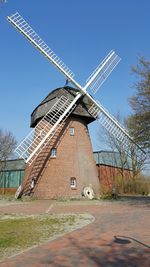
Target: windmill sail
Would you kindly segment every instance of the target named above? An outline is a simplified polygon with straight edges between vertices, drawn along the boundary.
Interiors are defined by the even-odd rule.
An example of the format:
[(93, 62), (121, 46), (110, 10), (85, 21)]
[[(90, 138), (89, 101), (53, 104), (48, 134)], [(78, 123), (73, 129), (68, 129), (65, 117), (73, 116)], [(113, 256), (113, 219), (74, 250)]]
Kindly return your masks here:
[[(95, 93), (106, 79), (118, 63), (119, 63), (120, 59), (113, 50), (111, 51), (90, 76), (86, 83), (84, 87), (83, 87), (73, 79), (74, 74), (56, 55), (28, 24), (17, 12), (12, 15), (7, 17), (8, 21), (24, 35), (48, 60), (64, 74), (67, 79), (71, 81), (80, 92), (71, 103), (66, 104), (64, 109), (60, 115), (60, 118), (57, 118), (53, 126), (48, 131), (44, 136), (40, 142), (34, 141), (34, 131), (30, 133), (18, 147), (16, 151), (18, 152), (20, 156), (26, 159), (26, 162), (31, 163), (38, 154), (42, 149), (44, 145), (51, 137), (55, 132), (59, 124), (72, 110), (76, 102), (81, 96), (81, 94), (85, 95), (93, 102), (93, 106), (89, 109), (89, 113), (98, 120), (103, 126), (108, 131), (124, 144), (124, 148), (134, 145), (137, 149), (143, 153), (141, 147), (134, 143), (134, 141), (125, 129), (121, 126), (119, 122), (115, 119), (103, 108), (101, 104), (95, 101), (87, 92), (87, 88), (91, 88)], [(40, 123), (35, 130), (40, 129)], [(41, 122), (42, 125), (45, 116)]]
[(73, 73), (59, 58), (48, 46), (31, 27), (22, 17), (17, 11), (16, 13), (12, 15), (7, 17), (7, 20), (20, 32), (30, 41), (32, 45), (42, 53), (56, 68), (64, 74), (66, 78), (74, 84), (81, 92), (85, 94), (87, 88), (90, 87), (93, 92), (96, 92), (110, 74), (117, 64), (119, 63), (120, 59), (116, 54), (114, 51), (111, 51), (90, 76), (84, 88), (79, 83), (74, 80), (74, 75)]
[(92, 93), (96, 93), (101, 86), (117, 65), (120, 61), (121, 59), (113, 50), (109, 52), (109, 53), (106, 57), (98, 66), (94, 71), (89, 77), (84, 88), (85, 91), (88, 87), (94, 92)]
[(38, 35), (31, 27), (21, 16), (17, 11), (16, 13), (12, 15), (7, 17), (8, 21), (18, 30), (32, 43), (35, 47), (36, 48), (49, 60), (62, 72), (66, 75), (69, 80), (75, 75), (73, 73), (60, 59), (48, 46)]
[(98, 101), (94, 101), (93, 105), (89, 108), (88, 112), (96, 119), (97, 119), (100, 124), (113, 136), (120, 142), (121, 142), (122, 146), (126, 152), (127, 151), (130, 154), (131, 147), (132, 148), (137, 151), (137, 155), (141, 155), (141, 154), (145, 155), (145, 153), (142, 149), (138, 144), (134, 142), (133, 138), (132, 138), (124, 127), (111, 115), (109, 113)]
[(82, 96), (78, 93), (74, 99), (72, 101), (65, 97), (66, 96), (61, 96), (53, 106), (48, 112), (40, 121), (36, 126), (26, 137), (19, 145), (16, 149), (15, 151), (19, 156), (19, 157), (24, 159), (26, 163), (27, 163), (31, 164), (39, 154), (45, 146), (51, 139), (57, 131), (61, 126), (61, 125), (66, 119), (75, 107), (76, 105), (77, 100)]

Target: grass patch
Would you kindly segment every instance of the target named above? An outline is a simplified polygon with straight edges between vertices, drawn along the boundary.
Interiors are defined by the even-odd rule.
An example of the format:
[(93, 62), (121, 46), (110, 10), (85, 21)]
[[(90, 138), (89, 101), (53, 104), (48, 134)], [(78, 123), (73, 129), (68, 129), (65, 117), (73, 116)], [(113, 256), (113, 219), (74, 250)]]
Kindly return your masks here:
[(57, 235), (61, 234), (64, 232), (76, 222), (76, 215), (58, 216), (47, 215), (29, 216), (24, 217), (16, 215), (13, 216), (8, 214), (0, 217), (0, 260), (1, 260), (21, 251), (50, 239)]

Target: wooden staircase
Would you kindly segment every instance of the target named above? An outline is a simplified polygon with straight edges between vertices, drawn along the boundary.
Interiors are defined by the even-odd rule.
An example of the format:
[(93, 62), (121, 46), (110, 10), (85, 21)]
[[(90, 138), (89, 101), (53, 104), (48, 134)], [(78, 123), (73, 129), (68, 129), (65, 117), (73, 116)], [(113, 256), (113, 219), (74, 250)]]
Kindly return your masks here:
[[(35, 192), (38, 185), (42, 176), (46, 169), (48, 162), (50, 159), (50, 153), (52, 148), (57, 147), (58, 142), (60, 142), (60, 138), (64, 129), (66, 125), (65, 121), (61, 126), (57, 132), (49, 142), (47, 142), (46, 146), (45, 146), (32, 164), (32, 165), (27, 164), (24, 177), (24, 181), (22, 185), (22, 189), (21, 196), (34, 196), (34, 192)], [(34, 181), (34, 186), (32, 189), (31, 185), (33, 179)]]

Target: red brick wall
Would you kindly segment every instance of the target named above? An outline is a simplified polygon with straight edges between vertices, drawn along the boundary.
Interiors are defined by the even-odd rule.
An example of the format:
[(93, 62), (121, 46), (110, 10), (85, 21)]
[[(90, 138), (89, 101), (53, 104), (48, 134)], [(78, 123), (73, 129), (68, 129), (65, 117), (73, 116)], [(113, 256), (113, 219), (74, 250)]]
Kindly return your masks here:
[[(111, 191), (113, 186), (115, 185), (115, 187), (119, 190), (117, 191), (122, 191), (121, 184), (122, 177), (121, 176), (121, 168), (113, 167), (114, 166), (101, 165), (97, 165), (98, 175), (101, 188), (103, 191), (107, 192)], [(129, 170), (124, 170), (124, 180), (129, 179), (131, 179), (131, 171)], [(120, 184), (119, 182), (120, 179)]]

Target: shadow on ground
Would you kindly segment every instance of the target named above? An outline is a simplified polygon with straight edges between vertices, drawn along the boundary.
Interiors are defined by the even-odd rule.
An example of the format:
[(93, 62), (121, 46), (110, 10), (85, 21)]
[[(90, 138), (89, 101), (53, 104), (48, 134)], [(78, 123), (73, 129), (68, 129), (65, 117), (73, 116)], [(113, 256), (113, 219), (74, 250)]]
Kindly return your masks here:
[[(102, 240), (99, 247), (90, 247), (94, 240), (89, 240), (89, 245), (83, 246), (77, 240), (70, 237), (69, 240), (69, 245), (71, 250), (67, 258), (68, 250), (64, 250), (60, 252), (59, 256), (55, 254), (55, 265), (50, 254), (49, 259), (42, 261), (42, 264), (47, 264), (43, 266), (65, 267), (66, 266), (77, 266), (108, 267), (148, 267), (149, 265), (150, 250), (143, 247), (143, 249), (136, 247), (138, 248), (132, 247), (132, 242), (134, 242), (133, 238), (129, 237), (115, 238), (109, 243), (107, 243)], [(142, 246), (144, 246), (141, 241), (135, 240)]]

